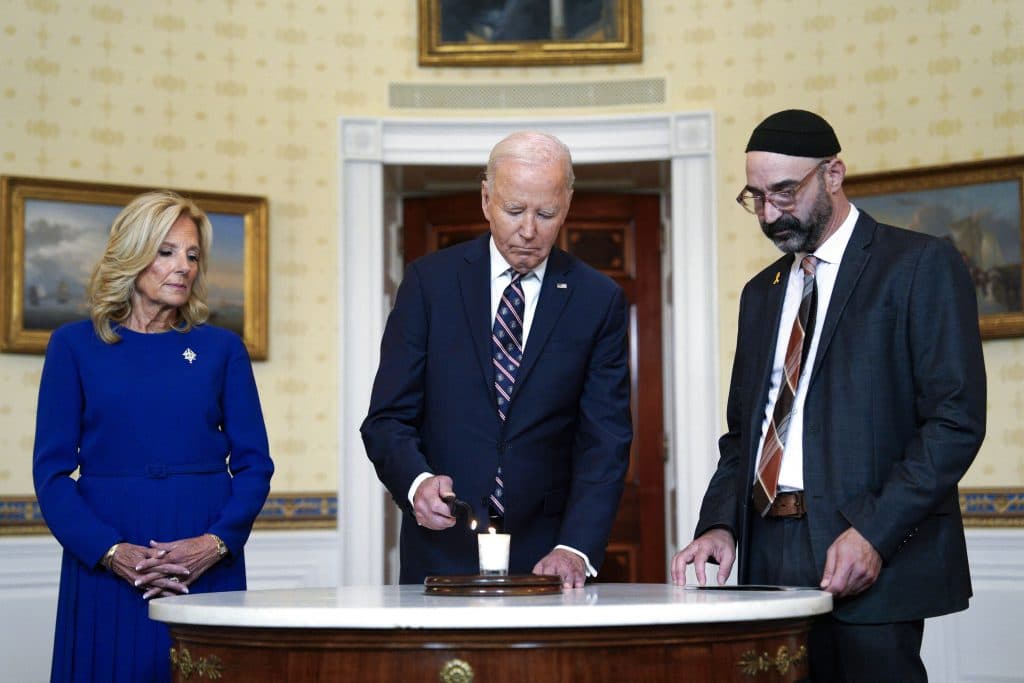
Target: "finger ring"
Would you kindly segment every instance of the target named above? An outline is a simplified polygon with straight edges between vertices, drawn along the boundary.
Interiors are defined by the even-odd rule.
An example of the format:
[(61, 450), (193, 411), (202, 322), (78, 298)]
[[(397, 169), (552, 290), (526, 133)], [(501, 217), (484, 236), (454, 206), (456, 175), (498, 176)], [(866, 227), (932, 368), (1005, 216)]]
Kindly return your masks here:
[(179, 578), (177, 577), (170, 577), (169, 581), (170, 580), (172, 582), (179, 582)]

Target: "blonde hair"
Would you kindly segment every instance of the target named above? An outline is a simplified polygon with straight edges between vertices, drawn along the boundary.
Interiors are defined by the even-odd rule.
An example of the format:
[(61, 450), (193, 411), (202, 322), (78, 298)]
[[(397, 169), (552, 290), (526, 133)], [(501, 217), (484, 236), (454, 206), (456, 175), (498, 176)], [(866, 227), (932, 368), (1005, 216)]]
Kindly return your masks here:
[(199, 270), (193, 283), (188, 301), (178, 309), (179, 319), (174, 328), (184, 333), (208, 319), (206, 274), (212, 239), (212, 226), (207, 216), (192, 200), (170, 191), (157, 191), (143, 194), (132, 200), (118, 215), (113, 222), (104, 254), (93, 270), (87, 293), (91, 318), (97, 335), (108, 344), (117, 343), (121, 338), (114, 330), (114, 324), (125, 321), (132, 312), (132, 296), (137, 278), (156, 258), (158, 250), (175, 222), (183, 215), (187, 215), (197, 226), (200, 244)]
[(530, 164), (541, 164), (559, 162), (563, 164), (565, 175), (565, 191), (572, 192), (575, 179), (570, 150), (561, 140), (551, 134), (535, 131), (519, 131), (511, 134), (500, 141), (492, 148), (488, 161), (485, 174), (488, 190), (492, 192), (497, 165), (501, 160), (509, 159)]

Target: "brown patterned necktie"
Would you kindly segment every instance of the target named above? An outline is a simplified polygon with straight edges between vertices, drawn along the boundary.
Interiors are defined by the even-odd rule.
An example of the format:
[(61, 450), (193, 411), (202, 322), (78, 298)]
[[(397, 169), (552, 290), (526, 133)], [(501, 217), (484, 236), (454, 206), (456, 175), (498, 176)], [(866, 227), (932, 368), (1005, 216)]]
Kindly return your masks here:
[(765, 516), (776, 498), (779, 475), (790, 418), (806, 349), (813, 333), (814, 322), (816, 257), (808, 255), (800, 262), (804, 277), (802, 296), (798, 312), (793, 324), (786, 351), (782, 379), (772, 417), (767, 430), (752, 494), (753, 501), (759, 514)]

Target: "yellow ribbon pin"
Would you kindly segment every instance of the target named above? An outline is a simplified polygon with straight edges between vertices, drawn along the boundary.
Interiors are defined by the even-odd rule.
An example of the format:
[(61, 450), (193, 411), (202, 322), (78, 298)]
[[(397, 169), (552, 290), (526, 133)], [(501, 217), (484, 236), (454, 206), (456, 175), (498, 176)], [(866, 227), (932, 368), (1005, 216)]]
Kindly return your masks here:
[(774, 281), (771, 283), (774, 285), (779, 283), (780, 282), (780, 278), (781, 272), (777, 272)]

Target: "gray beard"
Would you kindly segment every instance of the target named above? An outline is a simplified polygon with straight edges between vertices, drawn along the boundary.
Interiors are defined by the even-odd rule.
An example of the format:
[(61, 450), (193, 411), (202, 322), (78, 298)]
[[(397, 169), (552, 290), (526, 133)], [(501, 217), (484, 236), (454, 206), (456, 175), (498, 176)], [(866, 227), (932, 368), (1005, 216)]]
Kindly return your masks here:
[[(822, 236), (833, 215), (833, 208), (823, 185), (820, 190), (806, 222), (800, 220), (791, 214), (782, 214), (773, 224), (767, 224), (762, 220), (760, 224), (763, 232), (783, 253), (812, 252), (818, 247)], [(783, 232), (789, 233), (782, 237), (778, 234)]]

